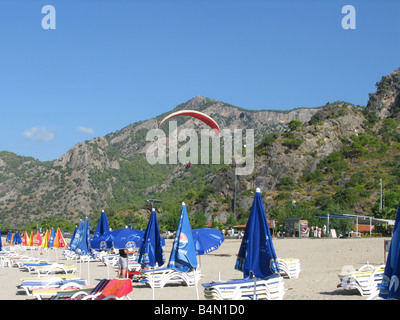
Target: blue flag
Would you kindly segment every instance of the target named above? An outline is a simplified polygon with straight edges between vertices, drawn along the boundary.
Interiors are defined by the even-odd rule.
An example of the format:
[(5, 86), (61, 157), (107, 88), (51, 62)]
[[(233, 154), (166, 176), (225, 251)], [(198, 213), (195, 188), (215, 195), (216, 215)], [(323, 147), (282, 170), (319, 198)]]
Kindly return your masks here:
[(196, 268), (198, 264), (193, 240), (192, 233), (188, 216), (185, 203), (182, 204), (181, 212), (176, 235), (174, 240), (171, 254), (169, 262), (168, 267), (182, 272), (186, 272), (193, 268)]
[(272, 241), (267, 219), (263, 204), (260, 190), (257, 188), (254, 200), (244, 234), (235, 267), (235, 269), (242, 271), (245, 279), (252, 277), (265, 278), (277, 272), (277, 259), (274, 247)]
[(399, 261), (400, 253), (400, 230), (399, 226), (400, 222), (400, 203), (398, 209), (398, 210), (393, 231), (393, 234), (388, 255), (384, 273), (381, 284), (379, 296), (384, 299), (400, 299), (400, 265)]
[(143, 238), (143, 242), (140, 249), (139, 254), (139, 258), (138, 262), (143, 264), (147, 266), (154, 267), (158, 264), (158, 266), (162, 266), (165, 261), (165, 256), (163, 251), (162, 244), (166, 242), (161, 237), (159, 230), (158, 222), (155, 210), (153, 208), (150, 218)]

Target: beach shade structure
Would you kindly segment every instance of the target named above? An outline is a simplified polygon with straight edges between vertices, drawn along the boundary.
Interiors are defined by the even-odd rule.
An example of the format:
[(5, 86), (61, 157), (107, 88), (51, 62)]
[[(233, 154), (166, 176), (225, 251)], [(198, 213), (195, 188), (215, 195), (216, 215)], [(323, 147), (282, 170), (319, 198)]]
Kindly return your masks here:
[(142, 244), (145, 231), (141, 230), (126, 228), (122, 228), (124, 229), (119, 229), (108, 232), (100, 236), (94, 237), (91, 241), (91, 245), (93, 249), (98, 250), (121, 249), (129, 249), (134, 250), (135, 248), (139, 249)]
[(57, 248), (61, 248), (66, 246), (65, 240), (60, 229), (58, 227), (57, 230), (55, 234), (54, 242), (53, 247)]
[(157, 218), (156, 213), (153, 207), (148, 224), (143, 237), (143, 241), (139, 251), (139, 257), (138, 262), (142, 264), (147, 267), (151, 267), (162, 266), (165, 261), (165, 257), (162, 246), (165, 245), (165, 240), (161, 237)]
[[(69, 244), (67, 249), (71, 251), (75, 251), (76, 247), (77, 238), (76, 235), (78, 230), (78, 226), (75, 226), (74, 232), (73, 232), (70, 243)], [(75, 249), (72, 248), (75, 246)]]
[(39, 247), (40, 245), (41, 247), (42, 242), (42, 238), (38, 230), (34, 238), (33, 242), (33, 246)]
[(180, 219), (178, 225), (177, 230), (168, 264), (168, 267), (176, 270), (182, 272), (186, 272), (194, 268), (197, 268), (198, 264), (196, 254), (192, 233), (185, 203), (182, 203), (180, 215)]
[(383, 299), (393, 299), (397, 300), (400, 299), (400, 238), (400, 203), (398, 209), (398, 210), (393, 231), (393, 234), (391, 242), (384, 272), (380, 288), (379, 297)]
[(139, 249), (142, 244), (145, 231), (141, 230), (126, 228), (122, 228), (124, 229), (120, 229), (112, 231), (111, 232), (111, 237), (114, 249), (125, 249), (132, 250)]
[(31, 231), (31, 234), (30, 234), (28, 246), (32, 246), (33, 244), (34, 237), (34, 233), (35, 232)]
[[(147, 267), (153, 267), (153, 277), (154, 275), (154, 268), (157, 266), (162, 266), (165, 261), (165, 257), (162, 246), (165, 241), (160, 235), (158, 222), (155, 209), (153, 207), (148, 224), (143, 237), (143, 241), (139, 251), (139, 257), (138, 262)], [(153, 293), (153, 301), (154, 299), (154, 286), (152, 287)]]
[(53, 226), (49, 232), (48, 245), (49, 248), (52, 248), (54, 246), (55, 232)]
[(244, 279), (225, 282), (215, 282), (202, 284), (204, 288), (204, 294), (206, 299), (236, 299), (240, 300), (245, 299), (256, 299), (279, 300), (283, 298), (285, 292), (284, 287), (283, 279), (278, 273), (278, 267), (277, 258), (271, 238), (266, 215), (262, 201), (261, 191), (257, 188), (250, 214), (239, 251), (237, 260), (234, 268), (244, 273)]
[(273, 244), (262, 200), (260, 189), (257, 187), (255, 196), (239, 251), (235, 267), (235, 269), (242, 271), (245, 279), (250, 277), (265, 278), (278, 272), (278, 267), (277, 258)]
[(83, 222), (81, 218), (79, 225), (75, 228), (74, 233), (71, 239), (71, 241), (69, 247), (70, 250), (75, 252), (77, 248), (77, 245), (79, 241), (80, 235), (83, 229)]
[(89, 226), (89, 222), (87, 217), (86, 217), (81, 229), (82, 230), (77, 230), (79, 231), (79, 235), (76, 246), (75, 252), (80, 255), (87, 255), (91, 253), (90, 233)]
[[(77, 240), (75, 252), (80, 256), (81, 263), (80, 264), (80, 276), (81, 274), (82, 260), (82, 256), (85, 256), (90, 255), (91, 251), (90, 232), (89, 225), (89, 221), (87, 217), (86, 216), (84, 224), (80, 224), (80, 228), (77, 232), (78, 236), (78, 240)], [(88, 278), (88, 282), (90, 279), (90, 267), (89, 262), (90, 264), (90, 259), (88, 259), (87, 261), (88, 265), (87, 268)]]
[(102, 210), (100, 218), (93, 236), (93, 238), (100, 236), (108, 232), (109, 232), (109, 228), (108, 219), (106, 213)]
[(28, 235), (26, 231), (25, 230), (23, 237), (22, 236), (22, 240), (21, 244), (25, 246), (29, 246), (29, 244), (30, 240)]
[(13, 232), (9, 231), (6, 238), (6, 243), (12, 244), (11, 243), (12, 239), (12, 233)]
[(12, 244), (21, 244), (22, 242), (22, 240), (20, 236), (19, 232), (16, 232), (14, 235), (13, 239), (12, 240)]
[(192, 229), (192, 235), (195, 247), (196, 255), (203, 255), (218, 249), (224, 241), (224, 237), (220, 231), (215, 229), (207, 228), (202, 228), (198, 229)]
[(48, 242), (49, 234), (49, 230), (46, 230), (46, 231), (41, 243), (41, 247), (46, 248), (48, 248)]

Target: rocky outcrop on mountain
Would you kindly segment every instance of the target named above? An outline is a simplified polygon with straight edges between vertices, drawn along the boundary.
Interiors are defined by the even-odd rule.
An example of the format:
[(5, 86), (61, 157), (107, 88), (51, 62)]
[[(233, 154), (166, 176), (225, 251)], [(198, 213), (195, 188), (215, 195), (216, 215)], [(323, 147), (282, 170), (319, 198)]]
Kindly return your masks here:
[(371, 95), (368, 103), (366, 109), (376, 114), (380, 118), (384, 119), (390, 117), (399, 118), (400, 104), (400, 68), (390, 74), (382, 77), (380, 82), (376, 84), (377, 88), (376, 92)]

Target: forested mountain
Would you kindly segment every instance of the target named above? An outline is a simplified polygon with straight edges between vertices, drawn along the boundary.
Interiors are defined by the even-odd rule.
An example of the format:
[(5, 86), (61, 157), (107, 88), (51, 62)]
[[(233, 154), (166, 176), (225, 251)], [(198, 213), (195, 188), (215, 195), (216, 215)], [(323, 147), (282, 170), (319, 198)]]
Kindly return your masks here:
[[(186, 201), (194, 226), (202, 226), (207, 221), (235, 223), (245, 223), (256, 188), (260, 187), (269, 217), (281, 221), (289, 217), (303, 217), (313, 223), (318, 215), (326, 213), (353, 213), (393, 218), (400, 200), (400, 135), (398, 129), (400, 105), (400, 68), (376, 82), (377, 89), (365, 107), (357, 106), (344, 102), (327, 103), (324, 107), (283, 111), (261, 111), (247, 110), (222, 102), (203, 97), (196, 97), (153, 119), (134, 123), (118, 131), (77, 144), (55, 161), (43, 162), (4, 151), (0, 153), (0, 225), (20, 227), (45, 219), (62, 218), (76, 223), (80, 217), (91, 216), (93, 225), (103, 208), (107, 211), (116, 229), (130, 222), (145, 226), (147, 209), (142, 209), (147, 199), (157, 199), (160, 224), (162, 228), (170, 228), (177, 221), (181, 202)], [(149, 145), (146, 136), (150, 129), (155, 129), (165, 115), (184, 109), (202, 111), (215, 119), (222, 129), (254, 129), (255, 143), (254, 170), (248, 175), (235, 175), (235, 167), (222, 161), (218, 164), (194, 164), (188, 167), (184, 164), (149, 164), (146, 158), (146, 151)], [(184, 117), (176, 118), (179, 130), (191, 127), (197, 131), (207, 126), (196, 118)], [(383, 209), (380, 210), (380, 184), (383, 190)]]
[[(202, 197), (204, 187), (211, 182), (213, 175), (224, 166), (223, 161), (218, 165), (193, 165), (188, 171), (183, 164), (149, 165), (145, 155), (146, 149), (150, 143), (145, 141), (148, 130), (156, 128), (159, 121), (167, 114), (183, 109), (198, 110), (212, 116), (219, 124), (221, 128), (238, 129), (254, 128), (256, 143), (269, 133), (285, 130), (290, 120), (308, 121), (317, 109), (297, 109), (289, 111), (255, 111), (242, 109), (229, 104), (203, 97), (196, 97), (156, 118), (134, 123), (120, 130), (101, 137), (79, 143), (71, 148), (66, 154), (53, 161), (41, 162), (32, 158), (19, 156), (6, 151), (0, 152), (0, 224), (11, 226), (21, 226), (48, 217), (62, 217), (73, 222), (86, 216), (99, 214), (102, 208), (121, 215), (137, 213), (145, 204), (145, 200), (155, 198), (163, 201), (163, 207), (173, 211), (188, 197)], [(176, 118), (180, 130), (184, 128), (207, 128), (202, 122), (190, 117)]]

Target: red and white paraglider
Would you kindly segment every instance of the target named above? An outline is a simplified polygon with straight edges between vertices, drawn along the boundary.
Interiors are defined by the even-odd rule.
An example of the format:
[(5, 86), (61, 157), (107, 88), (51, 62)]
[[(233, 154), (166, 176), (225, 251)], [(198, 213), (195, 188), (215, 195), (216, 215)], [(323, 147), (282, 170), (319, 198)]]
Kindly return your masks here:
[(174, 117), (179, 116), (190, 116), (196, 118), (200, 120), (209, 126), (218, 134), (220, 133), (220, 129), (216, 121), (209, 116), (201, 112), (192, 110), (180, 110), (169, 115), (162, 119), (158, 126), (160, 128), (161, 125), (166, 121)]

